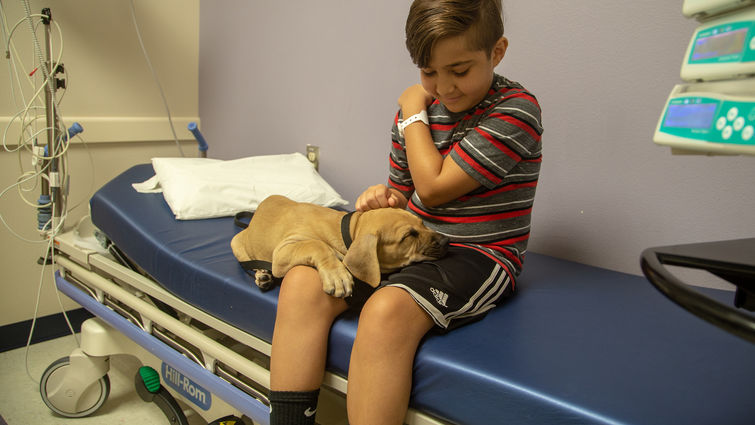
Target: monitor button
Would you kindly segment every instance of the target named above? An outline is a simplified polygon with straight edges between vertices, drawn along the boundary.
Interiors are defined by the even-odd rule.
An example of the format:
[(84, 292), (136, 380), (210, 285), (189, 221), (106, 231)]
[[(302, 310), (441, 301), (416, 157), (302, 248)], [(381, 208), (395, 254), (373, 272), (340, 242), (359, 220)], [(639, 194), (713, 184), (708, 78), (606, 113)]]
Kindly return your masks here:
[(731, 137), (733, 133), (733, 128), (730, 126), (726, 126), (722, 132), (722, 138), (725, 140), (729, 140)]
[(755, 131), (755, 129), (750, 124), (743, 129), (742, 133), (742, 137), (743, 141), (748, 141), (752, 138)]
[(739, 112), (737, 107), (731, 107), (727, 113), (727, 118), (729, 121), (733, 121), (738, 115)]
[(741, 116), (737, 118), (736, 119), (733, 124), (733, 127), (735, 131), (740, 131), (744, 127), (745, 121), (744, 117), (741, 117)]

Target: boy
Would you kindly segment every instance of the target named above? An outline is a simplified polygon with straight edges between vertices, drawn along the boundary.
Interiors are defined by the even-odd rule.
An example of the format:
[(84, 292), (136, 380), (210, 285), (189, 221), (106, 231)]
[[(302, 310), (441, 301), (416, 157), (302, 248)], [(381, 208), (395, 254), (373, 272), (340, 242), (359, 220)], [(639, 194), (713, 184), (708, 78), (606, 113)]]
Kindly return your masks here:
[(406, 24), (406, 44), (412, 58), (421, 70), (421, 84), (408, 87), (399, 98), (400, 110), (393, 124), (389, 184), (369, 187), (356, 200), (357, 211), (388, 207), (406, 208), (423, 218), (428, 226), (450, 237), (452, 243), (447, 256), (437, 261), (416, 264), (391, 275), (376, 290), (356, 283), (353, 296), (342, 300), (323, 293), (316, 270), (306, 267), (293, 268), (285, 277), (281, 286), (271, 354), (271, 424), (313, 423), (319, 389), (324, 372), (329, 330), (334, 318), (350, 307), (362, 307), (349, 367), (347, 405), (350, 424), (401, 424), (408, 408), (414, 355), (421, 339), (432, 327), (445, 331), (477, 319), (513, 293), (514, 279), (520, 272), (528, 239), (532, 204), (540, 166), (540, 110), (535, 98), (519, 85), (493, 72), (504, 56), (509, 42), (503, 35), (500, 0), (414, 0)]

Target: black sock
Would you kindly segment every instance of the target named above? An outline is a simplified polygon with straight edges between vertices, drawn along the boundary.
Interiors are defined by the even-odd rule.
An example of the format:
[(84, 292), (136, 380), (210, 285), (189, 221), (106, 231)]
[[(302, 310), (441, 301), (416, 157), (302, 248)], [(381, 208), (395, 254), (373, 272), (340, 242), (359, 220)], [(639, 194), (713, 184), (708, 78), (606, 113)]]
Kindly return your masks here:
[(270, 391), (269, 397), (271, 410), (270, 421), (270, 425), (313, 425), (315, 422), (315, 415), (320, 389), (312, 391)]

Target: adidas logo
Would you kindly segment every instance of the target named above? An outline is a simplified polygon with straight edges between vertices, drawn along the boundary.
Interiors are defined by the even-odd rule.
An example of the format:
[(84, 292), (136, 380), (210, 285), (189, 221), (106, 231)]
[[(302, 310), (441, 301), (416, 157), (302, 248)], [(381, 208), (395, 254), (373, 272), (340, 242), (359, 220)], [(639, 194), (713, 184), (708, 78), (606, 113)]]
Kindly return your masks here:
[(447, 307), (448, 294), (435, 288), (431, 287), (430, 290), (433, 295), (435, 298), (437, 303), (443, 307)]

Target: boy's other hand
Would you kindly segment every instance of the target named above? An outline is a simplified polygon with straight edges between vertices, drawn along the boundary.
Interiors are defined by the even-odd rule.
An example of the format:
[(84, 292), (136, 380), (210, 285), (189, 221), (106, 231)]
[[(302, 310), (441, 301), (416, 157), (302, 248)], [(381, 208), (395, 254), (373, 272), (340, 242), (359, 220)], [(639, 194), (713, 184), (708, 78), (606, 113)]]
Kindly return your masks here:
[(357, 199), (355, 203), (355, 207), (357, 211), (362, 212), (374, 209), (383, 208), (405, 208), (408, 201), (401, 193), (392, 190), (384, 184), (379, 184), (367, 188)]
[(402, 111), (403, 118), (405, 119), (426, 109), (428, 105), (430, 105), (434, 99), (432, 95), (425, 90), (423, 86), (419, 84), (415, 84), (406, 89), (398, 99), (398, 104)]

